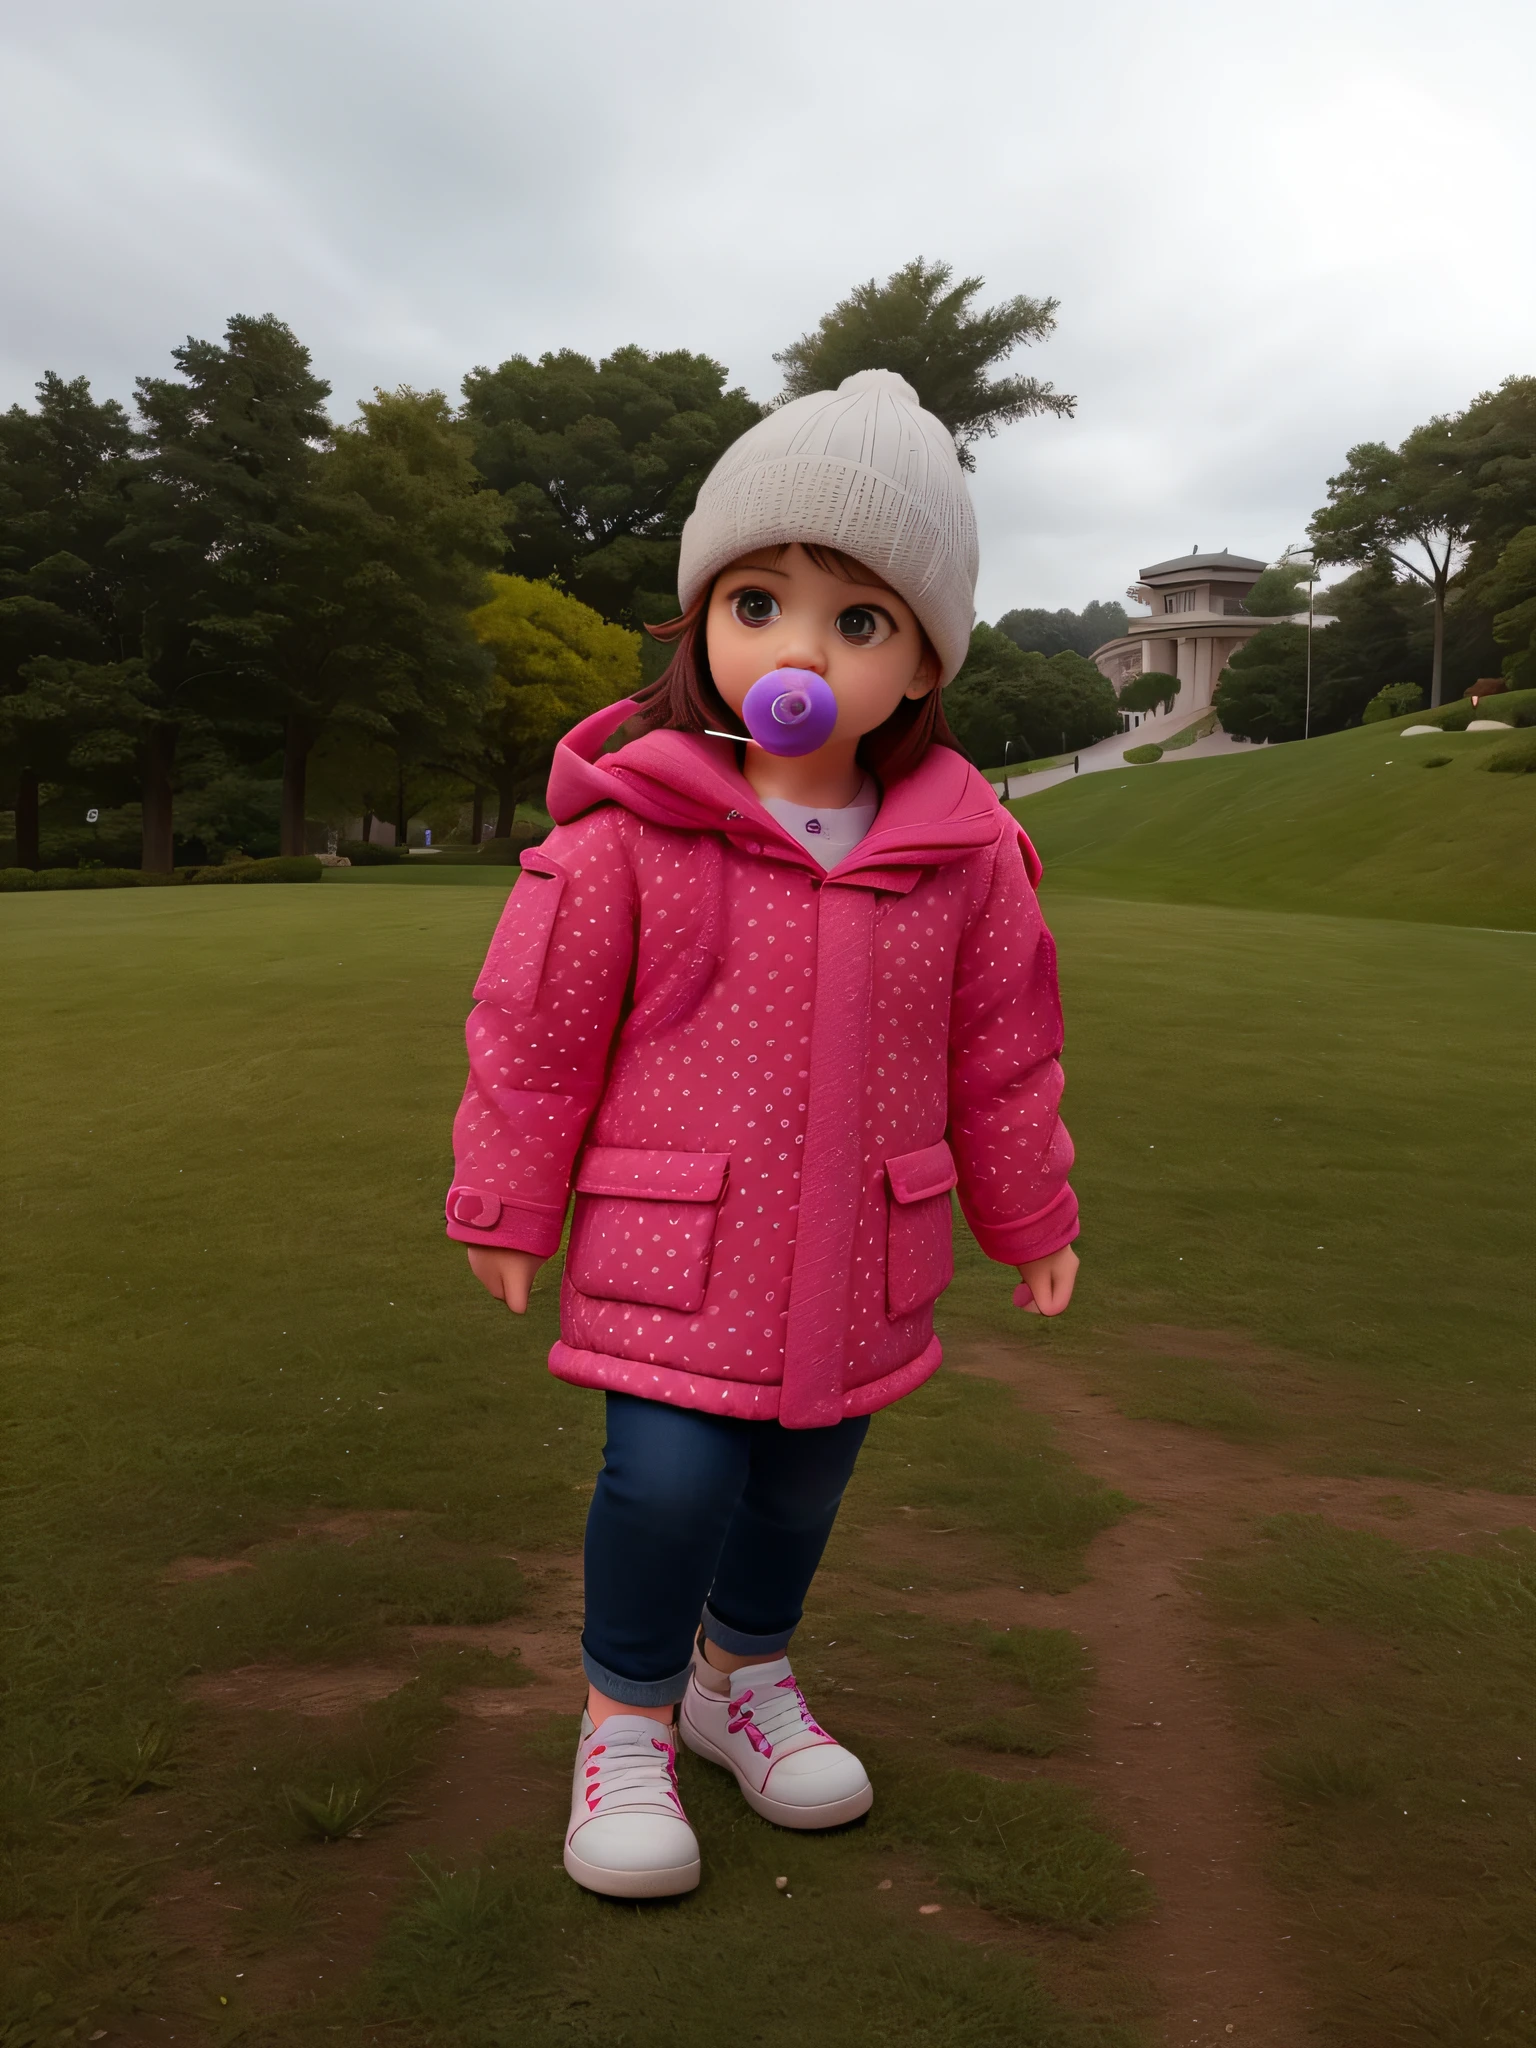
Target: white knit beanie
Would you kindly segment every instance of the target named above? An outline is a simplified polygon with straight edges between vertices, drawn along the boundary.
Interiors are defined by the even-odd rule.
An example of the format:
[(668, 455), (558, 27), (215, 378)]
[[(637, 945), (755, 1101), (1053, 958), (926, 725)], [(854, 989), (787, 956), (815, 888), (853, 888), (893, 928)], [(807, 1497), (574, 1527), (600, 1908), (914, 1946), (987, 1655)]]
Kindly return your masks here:
[(848, 376), (834, 392), (811, 393), (772, 412), (726, 450), (706, 479), (682, 534), (678, 592), (685, 612), (727, 565), (758, 548), (799, 542), (834, 546), (876, 572), (907, 602), (925, 630), (942, 663), (941, 684), (950, 681), (966, 659), (973, 620), (978, 551), (974, 513), (951, 435), (896, 372), (873, 368)]

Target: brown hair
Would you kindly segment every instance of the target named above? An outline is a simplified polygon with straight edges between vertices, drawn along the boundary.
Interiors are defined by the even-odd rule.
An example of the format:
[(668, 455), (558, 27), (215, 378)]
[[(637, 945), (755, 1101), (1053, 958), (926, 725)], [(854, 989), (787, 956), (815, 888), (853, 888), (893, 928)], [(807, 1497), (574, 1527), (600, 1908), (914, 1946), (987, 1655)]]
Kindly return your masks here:
[[(720, 697), (709, 669), (706, 635), (707, 614), (714, 583), (676, 620), (644, 628), (655, 639), (676, 649), (663, 674), (634, 693), (640, 710), (627, 729), (639, 733), (662, 729), (697, 733), (735, 729), (741, 722)], [(861, 740), (856, 757), (886, 787), (914, 771), (933, 744), (959, 749), (944, 715), (938, 686), (918, 699), (903, 698), (884, 722)], [(885, 579), (840, 550), (817, 544), (804, 544), (804, 551), (818, 568), (852, 582), (871, 582), (890, 589)], [(937, 670), (938, 658), (924, 633), (922, 646)]]

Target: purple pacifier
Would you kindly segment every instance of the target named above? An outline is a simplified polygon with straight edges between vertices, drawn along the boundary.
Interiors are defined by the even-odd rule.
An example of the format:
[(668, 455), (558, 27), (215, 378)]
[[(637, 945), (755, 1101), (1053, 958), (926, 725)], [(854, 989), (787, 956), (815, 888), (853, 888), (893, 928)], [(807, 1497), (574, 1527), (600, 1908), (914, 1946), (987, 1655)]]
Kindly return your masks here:
[(819, 749), (832, 734), (838, 714), (837, 700), (826, 679), (812, 671), (795, 668), (779, 668), (764, 675), (748, 690), (741, 713), (752, 739), (766, 751), (778, 756), (798, 757)]

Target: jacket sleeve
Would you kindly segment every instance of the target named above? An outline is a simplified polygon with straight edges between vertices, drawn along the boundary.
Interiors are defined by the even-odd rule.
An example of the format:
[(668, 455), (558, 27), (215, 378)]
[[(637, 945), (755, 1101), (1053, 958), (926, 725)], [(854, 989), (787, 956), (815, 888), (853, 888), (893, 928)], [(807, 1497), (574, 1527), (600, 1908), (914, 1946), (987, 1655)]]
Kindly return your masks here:
[(1020, 843), (1011, 826), (998, 847), (987, 893), (962, 943), (952, 1003), (950, 1043), (950, 1144), (956, 1160), (961, 1208), (984, 1253), (996, 1261), (1015, 1265), (1049, 1255), (1072, 1241), (1078, 1231), (1077, 1201), (1067, 1181), (1074, 1150), (1060, 1118), (1062, 1024), (1054, 944), (1042, 918)]
[(521, 1250), (546, 1258), (559, 1248), (575, 1155), (601, 1095), (634, 953), (634, 887), (613, 809), (592, 813), (529, 851), (490, 946), (466, 1028), (470, 1073), (454, 1126), (455, 1175), (446, 1202), (448, 1236), (461, 1242)]

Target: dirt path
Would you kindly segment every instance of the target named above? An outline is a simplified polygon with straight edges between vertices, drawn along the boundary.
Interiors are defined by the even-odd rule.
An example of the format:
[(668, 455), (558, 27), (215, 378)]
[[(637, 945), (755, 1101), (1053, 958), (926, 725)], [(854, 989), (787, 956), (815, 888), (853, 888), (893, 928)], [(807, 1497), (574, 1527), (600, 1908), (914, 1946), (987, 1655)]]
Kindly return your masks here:
[(1298, 2048), (1310, 2038), (1307, 1995), (1289, 1963), (1284, 1911), (1263, 1875), (1272, 1813), (1263, 1795), (1255, 1750), (1226, 1702), (1210, 1624), (1188, 1582), (1187, 1567), (1271, 1514), (1315, 1512), (1343, 1524), (1442, 1546), (1520, 1520), (1519, 1504), (1506, 1497), (1420, 1487), (1287, 1473), (1276, 1459), (1179, 1426), (1128, 1420), (1069, 1371), (1020, 1348), (999, 1344), (952, 1347), (951, 1367), (1012, 1386), (1031, 1410), (1049, 1415), (1063, 1448), (1084, 1469), (1133, 1497), (1142, 1508), (1094, 1541), (1085, 1583), (1063, 1597), (995, 1594), (987, 1621), (1069, 1627), (1091, 1645), (1098, 1668), (1094, 1732), (1087, 1755), (1050, 1766), (1092, 1791), (1159, 1895), (1155, 1919), (1116, 1938), (1126, 1961), (1156, 1982), (1167, 2002), (1162, 2038), (1183, 2048), (1244, 2041), (1268, 2048)]

